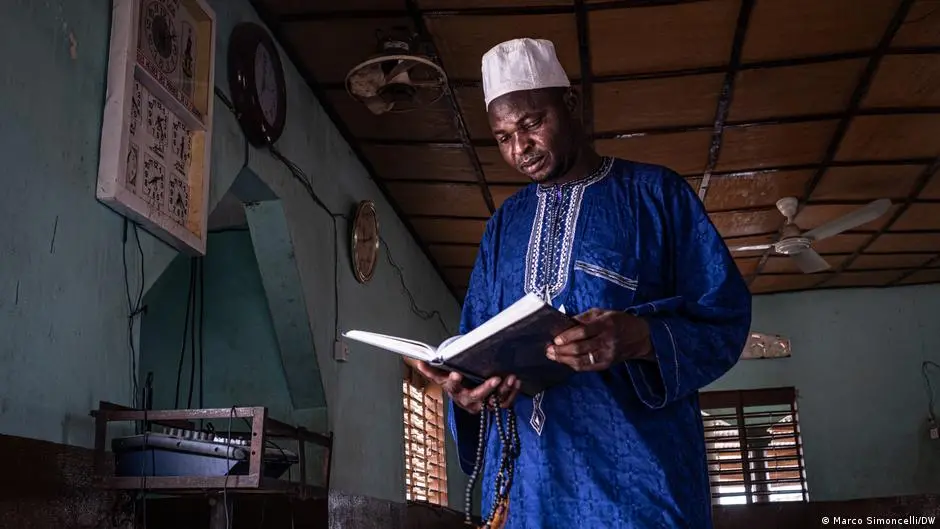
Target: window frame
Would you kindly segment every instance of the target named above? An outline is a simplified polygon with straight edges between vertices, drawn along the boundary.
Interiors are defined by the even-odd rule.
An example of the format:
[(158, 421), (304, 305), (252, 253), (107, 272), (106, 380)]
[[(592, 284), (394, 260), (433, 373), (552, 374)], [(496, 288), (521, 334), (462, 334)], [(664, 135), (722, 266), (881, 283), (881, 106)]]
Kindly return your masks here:
[[(797, 402), (797, 392), (793, 386), (744, 390), (699, 391), (699, 403), (702, 415), (712, 505), (721, 506), (745, 504), (785, 502), (809, 502), (809, 496)], [(768, 430), (767, 437), (761, 432), (761, 438), (755, 439), (755, 427), (737, 428), (736, 424), (754, 424), (755, 420), (761, 430)], [(716, 442), (714, 434), (722, 431), (731, 433), (727, 442)], [(787, 441), (781, 446), (754, 446), (765, 443), (773, 443), (781, 440)], [(719, 488), (732, 486), (742, 490), (722, 493)], [(780, 469), (766, 467), (770, 464), (789, 463)], [(722, 455), (726, 456), (728, 468), (722, 468)], [(774, 490), (775, 486), (789, 486), (784, 490)], [(754, 464), (763, 464), (766, 468), (754, 468)], [(723, 500), (743, 498), (744, 502)], [(723, 410), (720, 414), (708, 413), (716, 410)], [(782, 419), (763, 422), (778, 417)], [(725, 425), (716, 425), (721, 420)], [(763, 412), (753, 410), (763, 408)], [(790, 499), (798, 495), (800, 499)]]
[(403, 452), (405, 497), (408, 502), (424, 503), (441, 506), (448, 506), (448, 499), (446, 433), (443, 392), (440, 386), (430, 382), (403, 362), (402, 397)]

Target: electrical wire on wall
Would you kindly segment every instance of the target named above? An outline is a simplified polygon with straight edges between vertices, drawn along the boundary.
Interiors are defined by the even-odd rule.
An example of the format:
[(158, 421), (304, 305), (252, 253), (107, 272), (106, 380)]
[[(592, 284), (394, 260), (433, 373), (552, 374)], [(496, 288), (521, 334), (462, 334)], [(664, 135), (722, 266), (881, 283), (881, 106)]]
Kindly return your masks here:
[[(146, 312), (146, 307), (142, 305), (145, 278), (144, 257), (139, 235), (137, 224), (124, 217), (124, 221), (122, 237), (122, 260), (124, 281), (128, 308), (127, 323), (131, 400), (133, 407), (138, 408), (142, 407), (142, 397), (140, 393), (137, 370), (137, 363), (138, 357), (134, 341), (134, 324), (137, 317)], [(135, 299), (132, 299), (127, 256), (128, 228), (132, 226), (138, 257), (138, 287)]]
[[(142, 304), (145, 279), (144, 257), (137, 224), (124, 217), (124, 222), (122, 236), (122, 264), (126, 296), (128, 307), (128, 324), (127, 328), (128, 342), (131, 395), (132, 408), (146, 410), (146, 403), (139, 386), (137, 369), (138, 354), (134, 343), (134, 322), (141, 315), (146, 313), (146, 306)], [(127, 260), (128, 227), (132, 228), (136, 245), (139, 274), (137, 280), (137, 291), (133, 300), (130, 283), (130, 275)], [(142, 489), (130, 498), (131, 504), (133, 528), (138, 526), (137, 504), (141, 504), (142, 510), (143, 528), (147, 528), (147, 504), (146, 497), (147, 491), (146, 476), (144, 476)], [(145, 410), (144, 421), (135, 423), (135, 432), (144, 435), (145, 439), (143, 449), (147, 449), (147, 419)]]
[[(333, 212), (323, 201), (315, 191), (311, 181), (299, 166), (284, 155), (273, 145), (269, 145), (268, 150), (274, 158), (283, 163), (295, 180), (299, 182), (317, 206), (330, 216), (332, 222), (334, 251), (333, 260), (334, 290), (334, 342), (339, 339), (339, 279), (338, 275), (339, 261), (339, 251), (337, 218), (350, 222), (349, 215)], [(395, 261), (392, 256), (387, 242), (380, 236), (380, 242), (385, 248), (385, 255), (388, 262), (399, 275), (402, 290), (409, 299), (410, 309), (415, 315), (424, 320), (437, 319), (447, 336), (453, 334), (444, 321), (439, 311), (425, 311), (418, 306), (412, 293), (405, 281), (403, 270)], [(215, 87), (215, 94), (223, 104), (237, 119), (238, 113), (234, 106), (224, 93), (219, 87)], [(249, 145), (246, 138), (245, 145), (245, 164), (247, 167)]]
[(190, 262), (190, 273), (186, 307), (177, 368), (176, 381), (176, 387), (174, 395), (174, 409), (180, 408), (182, 374), (187, 350), (187, 340), (189, 347), (189, 380), (186, 407), (192, 410), (194, 396), (196, 371), (199, 371), (199, 391), (196, 406), (201, 409), (204, 405), (204, 357), (203, 350), (204, 318), (205, 312), (203, 300), (204, 296), (204, 257), (191, 257)]
[(392, 256), (391, 251), (386, 241), (380, 236), (380, 242), (385, 248), (385, 255), (388, 262), (398, 273), (401, 284), (401, 288), (405, 292), (409, 299), (411, 310), (422, 319), (429, 320), (436, 317), (444, 330), (448, 337), (453, 334), (445, 323), (439, 311), (436, 310), (429, 312), (422, 309), (417, 305), (413, 295), (406, 286), (402, 269), (397, 265)]
[(338, 341), (339, 337), (339, 279), (338, 275), (339, 259), (338, 227), (337, 219), (350, 220), (347, 215), (332, 212), (326, 204), (321, 200), (312, 187), (312, 183), (299, 166), (287, 158), (275, 146), (269, 145), (269, 151), (274, 157), (284, 164), (292, 175), (304, 188), (311, 197), (316, 205), (330, 216), (332, 225), (333, 243), (333, 250), (334, 310), (333, 342)]

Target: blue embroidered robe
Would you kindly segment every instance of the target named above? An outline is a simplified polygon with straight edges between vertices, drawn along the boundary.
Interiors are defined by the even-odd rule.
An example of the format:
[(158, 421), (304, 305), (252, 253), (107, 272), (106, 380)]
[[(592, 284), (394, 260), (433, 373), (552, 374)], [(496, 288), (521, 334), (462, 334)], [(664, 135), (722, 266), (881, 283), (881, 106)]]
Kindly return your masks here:
[[(515, 403), (521, 450), (510, 495), (510, 513), (507, 529), (538, 528), (711, 528), (710, 496), (702, 421), (697, 391), (723, 374), (739, 359), (750, 328), (751, 296), (727, 249), (691, 186), (671, 170), (658, 166), (606, 158), (598, 171), (579, 181), (549, 187), (532, 184), (510, 197), (488, 222), (472, 275), (462, 314), (461, 333), (468, 332), (529, 292), (543, 293), (570, 315), (593, 308), (647, 312), (656, 363), (629, 360), (602, 372), (578, 373), (568, 382), (531, 398), (520, 396)], [(450, 404), (448, 420), (464, 473), (472, 473), (477, 447), (480, 418)], [(500, 444), (494, 424), (487, 434), (482, 480), (484, 517), (493, 501), (493, 476), (499, 464)], [(656, 301), (682, 296), (679, 306), (656, 306)]]

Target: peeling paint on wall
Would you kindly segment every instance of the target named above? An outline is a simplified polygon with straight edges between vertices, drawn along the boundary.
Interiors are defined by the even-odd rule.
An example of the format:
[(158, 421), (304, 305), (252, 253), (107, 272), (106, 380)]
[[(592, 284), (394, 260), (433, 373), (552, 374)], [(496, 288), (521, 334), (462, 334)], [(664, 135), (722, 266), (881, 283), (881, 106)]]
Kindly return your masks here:
[(73, 32), (70, 31), (68, 35), (69, 40), (70, 44), (69, 48), (70, 56), (73, 60), (77, 60), (78, 55), (77, 48), (78, 44)]

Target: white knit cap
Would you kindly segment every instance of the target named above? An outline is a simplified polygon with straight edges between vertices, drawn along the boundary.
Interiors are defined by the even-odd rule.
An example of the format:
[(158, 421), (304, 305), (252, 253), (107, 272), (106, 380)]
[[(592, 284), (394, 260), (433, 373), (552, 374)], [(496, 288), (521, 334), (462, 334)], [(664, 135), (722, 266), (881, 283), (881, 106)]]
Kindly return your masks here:
[(497, 44), (482, 56), (482, 82), (487, 110), (491, 102), (504, 94), (516, 91), (555, 87), (570, 87), (570, 82), (556, 55), (553, 43), (549, 40), (525, 38), (520, 38)]

